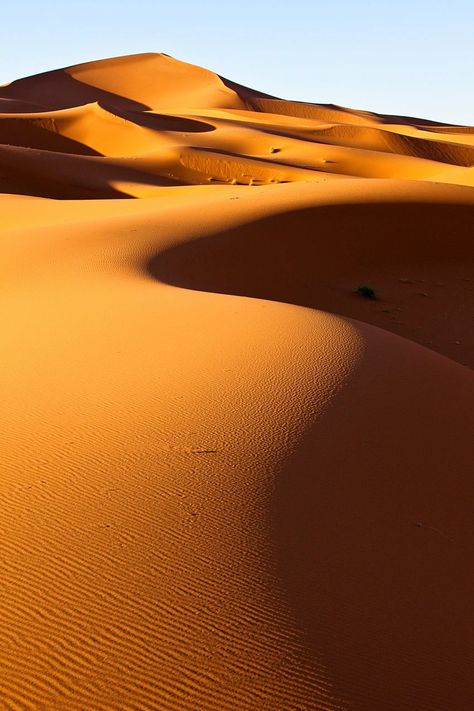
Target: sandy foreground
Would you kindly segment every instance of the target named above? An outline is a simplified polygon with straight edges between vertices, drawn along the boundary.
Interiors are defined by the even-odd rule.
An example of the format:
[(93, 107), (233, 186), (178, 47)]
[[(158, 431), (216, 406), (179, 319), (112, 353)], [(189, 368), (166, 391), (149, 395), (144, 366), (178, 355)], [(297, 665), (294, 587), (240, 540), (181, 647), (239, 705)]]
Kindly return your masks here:
[[(275, 99), (164, 55), (149, 54), (96, 62), (21, 80), (0, 88), (0, 197), (2, 370), (0, 513), (0, 709), (184, 710), (468, 711), (474, 700), (474, 325), (474, 128)], [(364, 283), (376, 290), (376, 300), (354, 293)]]

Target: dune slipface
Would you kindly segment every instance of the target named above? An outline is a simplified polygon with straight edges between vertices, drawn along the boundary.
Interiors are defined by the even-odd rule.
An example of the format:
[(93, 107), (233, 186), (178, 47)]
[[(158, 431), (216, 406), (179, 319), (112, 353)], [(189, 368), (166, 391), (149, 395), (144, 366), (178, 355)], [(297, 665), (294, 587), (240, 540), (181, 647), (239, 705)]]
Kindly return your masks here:
[(432, 711), (471, 709), (473, 697), (474, 411), (474, 259), (474, 128), (277, 99), (163, 55), (148, 54), (90, 63), (23, 79), (0, 88), (0, 208), (2, 311), (1, 509), (0, 706), (6, 709), (188, 709)]

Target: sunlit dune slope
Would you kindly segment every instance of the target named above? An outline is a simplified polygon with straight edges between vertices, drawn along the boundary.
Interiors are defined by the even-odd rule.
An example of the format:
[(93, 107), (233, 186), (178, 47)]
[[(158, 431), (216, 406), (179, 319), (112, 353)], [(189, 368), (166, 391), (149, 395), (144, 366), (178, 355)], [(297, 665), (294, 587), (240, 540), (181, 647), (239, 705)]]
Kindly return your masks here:
[[(474, 575), (469, 562), (474, 555), (474, 357), (473, 134), (470, 128), (276, 99), (163, 55), (149, 54), (91, 63), (20, 80), (0, 89), (0, 275), (2, 316), (0, 530), (2, 581), (0, 607), (0, 708), (17, 709), (322, 711), (468, 711), (474, 697)], [(364, 298), (356, 289), (366, 284), (377, 298)]]
[[(147, 54), (94, 62), (19, 80), (0, 88), (0, 144), (22, 147), (21, 176), (12, 175), (8, 155), (0, 155), (0, 185), (2, 191), (60, 198), (148, 196), (155, 194), (157, 185), (228, 183), (260, 185), (298, 181), (320, 182), (338, 177), (396, 178), (471, 184), (473, 179), (463, 169), (474, 165), (474, 134), (466, 127), (438, 125), (433, 122), (380, 115), (337, 107), (279, 100), (224, 80), (212, 72), (162, 55)], [(58, 155), (57, 167), (40, 175), (34, 164), (44, 162), (26, 149), (48, 150)], [(64, 153), (81, 155), (81, 162), (70, 171)], [(64, 162), (59, 186), (50, 175)], [(134, 174), (136, 161), (146, 157), (146, 165)], [(122, 188), (110, 189), (113, 183), (123, 183)], [(79, 171), (81, 175), (80, 185), (73, 175)], [(114, 157), (123, 159), (118, 169)]]

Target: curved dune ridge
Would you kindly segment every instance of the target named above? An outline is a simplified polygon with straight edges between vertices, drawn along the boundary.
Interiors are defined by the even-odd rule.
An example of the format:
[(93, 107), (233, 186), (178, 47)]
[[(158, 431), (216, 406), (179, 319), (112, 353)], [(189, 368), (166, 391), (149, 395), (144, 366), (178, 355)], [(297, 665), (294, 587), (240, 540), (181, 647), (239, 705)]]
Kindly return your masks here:
[(163, 55), (147, 54), (89, 63), (16, 81), (0, 89), (0, 184), (2, 192), (65, 199), (155, 196), (161, 185), (228, 184), (261, 185), (299, 181), (321, 182), (343, 177), (389, 178), (473, 185), (471, 168), (474, 164), (474, 136), (468, 127), (438, 125), (433, 122), (380, 115), (333, 106), (307, 104), (276, 99), (225, 80), (210, 72)]
[[(474, 335), (472, 326), (474, 311), (474, 128), (281, 100), (163, 55), (148, 54), (94, 62), (23, 79), (0, 88), (0, 210), (2, 310), (1, 510), (0, 707), (5, 709), (138, 710), (427, 711), (468, 710), (474, 697), (474, 576), (470, 562), (474, 552)], [(364, 298), (356, 289), (364, 284), (374, 289), (376, 298)]]

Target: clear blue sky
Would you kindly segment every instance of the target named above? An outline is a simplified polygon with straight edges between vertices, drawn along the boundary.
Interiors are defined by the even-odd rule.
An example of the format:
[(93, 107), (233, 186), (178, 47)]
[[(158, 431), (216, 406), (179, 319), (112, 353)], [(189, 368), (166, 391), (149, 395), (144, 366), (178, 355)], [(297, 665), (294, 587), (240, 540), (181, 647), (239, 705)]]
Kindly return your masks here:
[(130, 53), (161, 51), (180, 59), (209, 68), (230, 79), (284, 98), (345, 105), (350, 107), (429, 118), (450, 122), (474, 124), (474, 0), (266, 0), (45, 0), (3, 0), (0, 10), (0, 84), (24, 76), (85, 61)]

